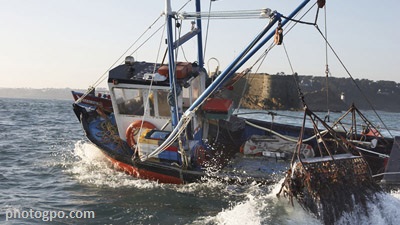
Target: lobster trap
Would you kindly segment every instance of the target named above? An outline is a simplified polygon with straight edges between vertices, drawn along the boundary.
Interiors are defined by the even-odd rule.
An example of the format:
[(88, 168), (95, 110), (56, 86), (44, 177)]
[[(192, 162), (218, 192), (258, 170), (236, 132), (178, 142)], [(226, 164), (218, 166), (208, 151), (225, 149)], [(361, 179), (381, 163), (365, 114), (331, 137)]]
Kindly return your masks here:
[[(312, 213), (319, 219), (326, 224), (334, 224), (344, 213), (353, 211), (355, 207), (366, 207), (367, 201), (373, 198), (376, 193), (382, 191), (380, 187), (372, 178), (369, 166), (363, 157), (355, 150), (353, 145), (337, 133), (321, 119), (305, 107), (303, 128), (299, 137), (298, 146), (303, 143), (303, 134), (306, 118), (309, 117), (313, 125), (315, 133), (312, 143), (314, 149), (319, 155), (313, 158), (302, 159), (299, 146), (293, 156), (291, 166), (287, 173), (278, 196), (282, 193), (293, 203), (293, 198), (295, 198), (303, 208)], [(322, 124), (325, 130), (321, 131), (318, 127), (318, 123)], [(366, 214), (368, 210), (363, 210)]]

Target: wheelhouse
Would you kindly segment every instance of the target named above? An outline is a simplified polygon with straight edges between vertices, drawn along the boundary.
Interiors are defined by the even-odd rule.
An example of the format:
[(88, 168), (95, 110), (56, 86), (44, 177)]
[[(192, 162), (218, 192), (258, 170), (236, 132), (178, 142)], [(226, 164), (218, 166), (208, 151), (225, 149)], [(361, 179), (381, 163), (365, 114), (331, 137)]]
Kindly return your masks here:
[[(128, 56), (125, 61), (125, 64), (120, 65), (110, 71), (109, 75), (108, 84), (118, 131), (121, 139), (126, 140), (125, 133), (130, 124), (135, 121), (146, 121), (151, 123), (158, 129), (168, 131), (172, 131), (171, 116), (171, 108), (176, 104), (180, 114), (190, 106), (199, 96), (205, 88), (205, 84), (206, 74), (198, 70), (198, 68), (195, 63), (178, 63), (176, 69), (178, 77), (177, 92), (176, 97), (172, 94), (168, 77), (168, 73), (163, 65), (153, 63), (133, 61), (133, 58)], [(200, 128), (201, 126), (199, 119), (195, 118), (192, 124), (193, 128)]]

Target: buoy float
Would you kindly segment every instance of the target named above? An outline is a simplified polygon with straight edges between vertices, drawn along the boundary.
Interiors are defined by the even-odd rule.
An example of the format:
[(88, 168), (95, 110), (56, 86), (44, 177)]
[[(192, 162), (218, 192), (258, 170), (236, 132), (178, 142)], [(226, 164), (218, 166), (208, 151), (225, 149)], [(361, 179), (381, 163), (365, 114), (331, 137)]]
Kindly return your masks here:
[(126, 138), (127, 142), (130, 147), (134, 147), (136, 145), (136, 141), (135, 138), (139, 131), (142, 125), (142, 128), (152, 129), (156, 128), (156, 126), (149, 122), (145, 121), (142, 122), (141, 120), (136, 120), (130, 124), (126, 131)]

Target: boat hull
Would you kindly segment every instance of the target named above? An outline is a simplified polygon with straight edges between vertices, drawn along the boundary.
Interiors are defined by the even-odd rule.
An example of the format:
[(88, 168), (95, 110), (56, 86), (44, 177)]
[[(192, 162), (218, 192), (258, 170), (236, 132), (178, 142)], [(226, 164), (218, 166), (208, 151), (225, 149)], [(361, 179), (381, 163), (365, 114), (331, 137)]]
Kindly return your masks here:
[[(267, 171), (266, 173), (255, 173), (251, 175), (246, 171), (238, 174), (233, 172), (235, 166), (241, 165), (241, 162), (232, 166), (231, 161), (237, 160), (240, 148), (248, 140), (255, 135), (270, 135), (268, 131), (252, 126), (246, 126), (242, 129), (238, 130), (232, 130), (232, 124), (223, 119), (217, 124), (210, 124), (210, 128), (209, 133), (210, 137), (219, 137), (218, 140), (212, 140), (223, 145), (230, 150), (225, 152), (224, 156), (217, 159), (213, 160), (218, 168), (231, 167), (232, 171), (222, 169), (220, 172), (211, 174), (207, 173), (207, 168), (196, 165), (188, 166), (191, 168), (184, 168), (180, 165), (176, 163), (163, 163), (158, 160), (153, 160), (141, 161), (138, 157), (134, 157), (133, 151), (125, 141), (121, 140), (118, 143), (104, 142), (105, 137), (99, 137), (98, 134), (105, 131), (99, 129), (101, 123), (105, 121), (104, 116), (107, 116), (109, 121), (115, 125), (112, 111), (99, 114), (94, 107), (85, 103), (73, 103), (74, 111), (82, 125), (86, 135), (90, 142), (97, 146), (116, 169), (120, 170), (137, 178), (153, 180), (163, 183), (183, 184), (185, 183), (200, 182), (207, 178), (215, 179), (230, 183), (247, 183), (255, 181), (259, 183), (276, 183), (284, 174), (289, 164), (290, 157), (286, 157), (286, 161), (282, 160), (277, 164), (264, 158), (252, 157), (255, 159), (247, 164), (257, 164), (261, 160), (264, 165), (254, 168), (250, 170)], [(298, 137), (301, 127), (290, 125), (276, 123), (272, 124), (268, 122), (252, 119), (247, 119), (247, 121), (260, 127), (269, 127), (273, 126), (275, 131), (281, 135), (292, 137), (294, 139)], [(372, 153), (363, 152), (363, 155), (370, 167), (373, 175), (383, 173), (385, 170), (387, 160)], [(391, 142), (379, 153), (386, 154), (390, 154)], [(310, 128), (304, 130), (305, 138), (312, 136), (314, 131)], [(305, 142), (315, 149), (316, 141)], [(376, 176), (375, 180), (381, 180), (383, 176)], [(273, 170), (278, 168), (277, 172)], [(244, 160), (249, 160), (249, 157)]]
[[(190, 163), (189, 168), (184, 168), (180, 165), (176, 163), (163, 162), (159, 159), (142, 161), (137, 157), (134, 157), (133, 151), (124, 140), (119, 142), (105, 141), (111, 138), (99, 137), (98, 134), (104, 132), (98, 127), (102, 127), (101, 123), (106, 120), (94, 110), (92, 110), (85, 105), (75, 103), (73, 106), (75, 112), (81, 123), (86, 135), (90, 142), (99, 148), (100, 150), (116, 169), (138, 178), (152, 180), (164, 183), (181, 184), (197, 182), (202, 182), (208, 179), (218, 180), (227, 183), (238, 183), (242, 184), (255, 182), (265, 184), (277, 183), (283, 176), (289, 164), (289, 160), (278, 160), (274, 158), (269, 158), (256, 156), (242, 157), (238, 156), (240, 149), (239, 141), (234, 145), (224, 146), (230, 150), (225, 152), (226, 154), (211, 160), (215, 165), (203, 166), (195, 165), (195, 161)], [(241, 139), (238, 134), (242, 135), (241, 131), (229, 133), (237, 139)], [(114, 123), (112, 113), (106, 113), (111, 123)], [(210, 167), (218, 168), (216, 172), (209, 173)], [(241, 167), (240, 172), (235, 173), (238, 164)], [(228, 135), (220, 132), (220, 139)], [(263, 133), (259, 129), (256, 133)], [(250, 170), (256, 171), (253, 174)], [(247, 131), (253, 133), (255, 131)]]

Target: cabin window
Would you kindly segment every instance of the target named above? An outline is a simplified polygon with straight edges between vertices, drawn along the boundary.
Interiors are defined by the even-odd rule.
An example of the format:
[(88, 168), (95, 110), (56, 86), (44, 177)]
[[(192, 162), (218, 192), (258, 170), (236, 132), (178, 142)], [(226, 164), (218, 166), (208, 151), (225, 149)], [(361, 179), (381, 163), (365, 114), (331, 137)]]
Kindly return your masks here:
[[(147, 105), (148, 109), (146, 114), (151, 116), (170, 117), (170, 107), (168, 103), (168, 95), (169, 89), (155, 90), (150, 91), (146, 89), (136, 89), (116, 88), (113, 89), (114, 94), (117, 104), (119, 113), (126, 115), (137, 115), (142, 116), (144, 113), (145, 104), (144, 100), (148, 95), (148, 101)], [(155, 96), (154, 93), (158, 93)], [(157, 105), (154, 104), (157, 103)]]
[(168, 94), (169, 90), (157, 90), (157, 94), (158, 110), (158, 115), (162, 117), (169, 117), (171, 116), (170, 111), (170, 107), (168, 103)]
[(200, 82), (201, 76), (199, 76), (192, 80), (190, 87), (186, 88), (183, 88), (183, 105), (184, 109), (188, 108), (199, 96), (201, 94), (200, 91)]
[(143, 91), (139, 89), (127, 89), (115, 88), (113, 89), (118, 108), (120, 114), (133, 115), (143, 115), (144, 111), (143, 96)]

